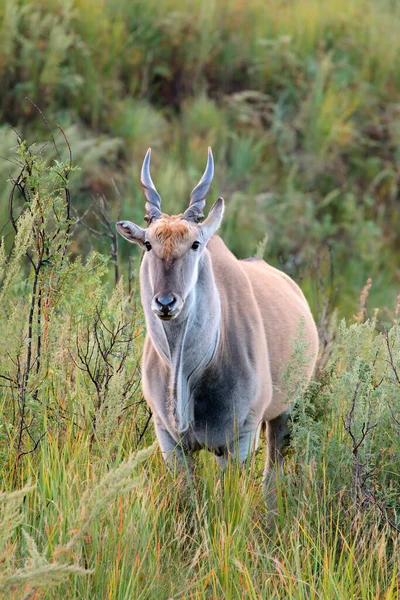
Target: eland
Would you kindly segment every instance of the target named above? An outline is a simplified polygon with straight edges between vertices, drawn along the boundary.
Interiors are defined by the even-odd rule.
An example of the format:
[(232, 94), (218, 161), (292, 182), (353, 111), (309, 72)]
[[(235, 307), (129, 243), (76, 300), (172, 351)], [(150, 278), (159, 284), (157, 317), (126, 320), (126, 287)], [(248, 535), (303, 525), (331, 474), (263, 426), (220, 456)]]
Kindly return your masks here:
[(204, 220), (205, 199), (213, 178), (214, 168), (212, 152), (209, 147), (207, 165), (201, 180), (191, 193), (189, 206), (183, 214), (170, 216), (162, 212), (160, 196), (153, 183), (150, 173), (151, 148), (146, 154), (141, 171), (141, 182), (146, 200), (146, 229), (128, 221), (117, 222), (117, 231), (130, 242), (136, 243), (145, 251), (140, 270), (141, 297), (147, 328), (143, 357), (143, 394), (153, 413), (157, 438), (167, 465), (172, 469), (191, 466), (190, 454), (203, 448), (213, 452), (223, 468), (231, 457), (243, 462), (257, 446), (261, 428), (265, 423), (268, 453), (264, 479), (282, 463), (282, 448), (288, 433), (288, 407), (281, 375), (292, 355), (291, 340), (297, 336), (301, 319), (304, 325), (304, 334), (311, 352), (306, 377), (311, 377), (318, 351), (317, 329), (305, 296), (295, 282), (282, 272), (259, 259), (237, 260), (216, 233), (223, 218), (224, 200), (219, 197)]

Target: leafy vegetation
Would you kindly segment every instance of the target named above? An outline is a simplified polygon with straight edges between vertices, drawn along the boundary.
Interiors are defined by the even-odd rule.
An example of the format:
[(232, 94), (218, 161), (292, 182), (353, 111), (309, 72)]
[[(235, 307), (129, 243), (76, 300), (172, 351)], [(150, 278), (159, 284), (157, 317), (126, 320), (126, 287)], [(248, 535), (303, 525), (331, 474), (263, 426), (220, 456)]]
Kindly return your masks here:
[(141, 395), (139, 362), (143, 337), (143, 322), (135, 281), (128, 296), (121, 278), (115, 285), (107, 272), (116, 270), (111, 260), (93, 251), (84, 261), (71, 255), (67, 246), (77, 224), (71, 217), (69, 178), (74, 165), (57, 161), (49, 167), (39, 150), (19, 140), (17, 153), (21, 168), (11, 194), (10, 217), (16, 232), (8, 254), (1, 245), (0, 362), (0, 459), (2, 463), (0, 506), (0, 595), (5, 598), (279, 598), (381, 598), (395, 600), (399, 594), (400, 376), (400, 330), (397, 323), (400, 301), (393, 311), (393, 326), (385, 329), (377, 319), (364, 319), (370, 283), (364, 288), (353, 324), (330, 322), (324, 333), (325, 343), (315, 381), (305, 390), (301, 376), (308, 354), (300, 326), (290, 364), (286, 366), (284, 381), (292, 412), (293, 439), (284, 474), (277, 482), (276, 509), (267, 508), (261, 485), (265, 449), (261, 449), (244, 468), (233, 463), (222, 473), (209, 453), (201, 453), (196, 462), (196, 479), (189, 487), (169, 476), (154, 440), (151, 417)]
[[(105, 195), (113, 213), (142, 222), (143, 200), (137, 176), (147, 147), (153, 146), (153, 177), (163, 197), (166, 212), (181, 212), (205, 165), (207, 144), (214, 147), (216, 174), (212, 195), (223, 194), (228, 206), (222, 233), (230, 246), (241, 257), (253, 254), (259, 241), (268, 233), (267, 259), (301, 280), (315, 308), (317, 302), (314, 282), (320, 277), (315, 268), (319, 256), (323, 279), (329, 271), (328, 248), (333, 258), (335, 300), (345, 315), (351, 316), (355, 298), (369, 276), (375, 282), (371, 292), (374, 305), (394, 305), (398, 290), (399, 213), (397, 209), (399, 160), (398, 100), (400, 85), (398, 69), (400, 6), (390, 0), (338, 0), (328, 5), (320, 0), (250, 2), (202, 0), (187, 2), (143, 0), (5, 0), (0, 7), (0, 81), (3, 92), (0, 101), (1, 155), (9, 158), (15, 135), (7, 129), (11, 123), (30, 141), (49, 139), (46, 125), (35, 105), (41, 109), (51, 123), (61, 124), (74, 150), (74, 156), (81, 169), (70, 178), (76, 209), (86, 210), (93, 198)], [(80, 234), (74, 251), (85, 254), (92, 248), (87, 235)], [(8, 191), (5, 186), (0, 195), (0, 213), (5, 221)], [(13, 168), (5, 161), (0, 166), (4, 179)], [(125, 244), (120, 251), (128, 258)], [(96, 241), (95, 248), (106, 249)]]
[[(116, 0), (5, 0), (0, 6), (1, 145), (0, 176), (4, 184), (0, 194), (1, 243), (0, 251), (0, 596), (6, 599), (139, 598), (397, 599), (399, 595), (400, 383), (400, 344), (398, 282), (398, 183), (399, 5), (388, 0), (263, 2)], [(144, 326), (138, 293), (138, 254), (129, 259), (127, 244), (118, 249), (113, 224), (118, 214), (141, 223), (144, 206), (137, 175), (147, 146), (153, 146), (153, 176), (168, 212), (180, 212), (203, 169), (209, 143), (213, 147), (216, 165), (214, 192), (223, 194), (229, 203), (221, 235), (239, 256), (258, 253), (300, 280), (320, 325), (321, 355), (314, 380), (305, 391), (301, 375), (307, 352), (300, 330), (284, 377), (292, 408), (292, 440), (283, 477), (277, 481), (276, 509), (269, 509), (262, 494), (263, 446), (244, 468), (233, 463), (222, 474), (209, 453), (197, 456), (195, 482), (187, 488), (170, 477), (155, 444), (151, 417), (140, 390), (140, 360)], [(60, 123), (52, 144), (47, 124)]]

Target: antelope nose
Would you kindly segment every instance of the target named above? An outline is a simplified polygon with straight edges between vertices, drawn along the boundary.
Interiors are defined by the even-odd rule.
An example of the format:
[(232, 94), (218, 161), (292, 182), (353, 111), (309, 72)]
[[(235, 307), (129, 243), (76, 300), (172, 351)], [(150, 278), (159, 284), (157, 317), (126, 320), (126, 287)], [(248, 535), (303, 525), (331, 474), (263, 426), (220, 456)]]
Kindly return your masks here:
[(169, 295), (163, 295), (165, 296), (155, 297), (155, 301), (157, 309), (165, 316), (168, 316), (174, 309), (177, 302), (176, 296)]

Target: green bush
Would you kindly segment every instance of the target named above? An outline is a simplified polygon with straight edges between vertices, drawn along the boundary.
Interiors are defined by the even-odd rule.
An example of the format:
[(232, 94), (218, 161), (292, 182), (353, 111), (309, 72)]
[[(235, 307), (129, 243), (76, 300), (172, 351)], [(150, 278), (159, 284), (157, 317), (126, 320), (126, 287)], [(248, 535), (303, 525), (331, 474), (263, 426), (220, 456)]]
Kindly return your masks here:
[(49, 165), (37, 148), (19, 141), (17, 154), (22, 167), (13, 194), (12, 215), (15, 228), (10, 252), (0, 245), (0, 449), (2, 493), (0, 497), (0, 595), (5, 598), (236, 598), (383, 598), (395, 600), (399, 592), (399, 564), (400, 382), (400, 332), (397, 322), (399, 305), (394, 311), (392, 326), (385, 328), (376, 316), (366, 321), (366, 304), (371, 282), (363, 291), (353, 325), (342, 321), (337, 328), (333, 316), (320, 333), (325, 341), (315, 381), (305, 387), (302, 375), (309, 359), (301, 325), (289, 365), (283, 366), (286, 392), (292, 408), (292, 440), (282, 476), (277, 480), (276, 510), (267, 509), (261, 483), (265, 450), (263, 446), (244, 468), (234, 463), (222, 474), (210, 453), (198, 454), (195, 480), (189, 488), (171, 478), (155, 445), (151, 417), (141, 395), (139, 362), (143, 337), (143, 321), (135, 278), (128, 288), (122, 277), (115, 284), (115, 263), (94, 252), (83, 260), (70, 254), (69, 245), (78, 222), (72, 217), (69, 177), (76, 167), (58, 160)]
[[(71, 179), (78, 209), (85, 212), (93, 198), (105, 195), (116, 214), (138, 220), (143, 216), (143, 200), (138, 180), (141, 162), (148, 146), (153, 145), (153, 172), (167, 211), (180, 212), (204, 167), (207, 145), (213, 145), (216, 161), (216, 176), (212, 194), (226, 196), (227, 208), (223, 232), (232, 250), (241, 257), (252, 255), (259, 241), (268, 233), (267, 259), (301, 280), (313, 304), (317, 302), (313, 288), (315, 260), (329, 247), (334, 261), (336, 300), (343, 315), (350, 316), (354, 298), (369, 276), (373, 279), (372, 297), (375, 305), (393, 306), (397, 294), (398, 212), (397, 208), (399, 143), (398, 111), (399, 5), (388, 0), (326, 3), (321, 0), (274, 1), (270, 6), (260, 0), (215, 2), (134, 1), (54, 0), (8, 0), (0, 8), (2, 43), (0, 50), (0, 82), (3, 92), (0, 102), (1, 155), (9, 159), (14, 138), (5, 128), (10, 123), (31, 141), (48, 139), (47, 126), (29, 98), (42, 110), (51, 124), (59, 123), (67, 133), (81, 168)], [(76, 239), (76, 253), (87, 255), (94, 245), (86, 235)], [(0, 192), (0, 212), (2, 223), (6, 218), (9, 187)], [(4, 178), (14, 169), (7, 162), (0, 166)], [(97, 242), (95, 247), (105, 252), (105, 244)]]

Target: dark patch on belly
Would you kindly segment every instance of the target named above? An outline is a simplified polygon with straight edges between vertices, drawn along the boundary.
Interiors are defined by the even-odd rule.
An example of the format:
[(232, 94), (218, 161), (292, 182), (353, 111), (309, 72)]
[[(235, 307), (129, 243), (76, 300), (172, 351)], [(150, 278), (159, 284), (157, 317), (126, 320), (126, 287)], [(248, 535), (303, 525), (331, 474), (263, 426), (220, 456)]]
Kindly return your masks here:
[(232, 398), (232, 387), (234, 387), (233, 373), (221, 366), (220, 373), (215, 369), (207, 369), (193, 391), (194, 409), (194, 419), (196, 428), (218, 428), (224, 425), (229, 418), (232, 406), (232, 402), (228, 401)]
[(235, 428), (235, 408), (241, 400), (244, 400), (244, 390), (242, 390), (244, 375), (241, 365), (234, 365), (225, 363), (221, 364), (217, 368), (213, 367), (206, 370), (192, 392), (194, 403), (194, 425), (190, 436), (192, 442), (196, 441), (201, 447), (206, 448), (213, 452), (218, 456), (224, 455), (228, 446), (232, 441)]

